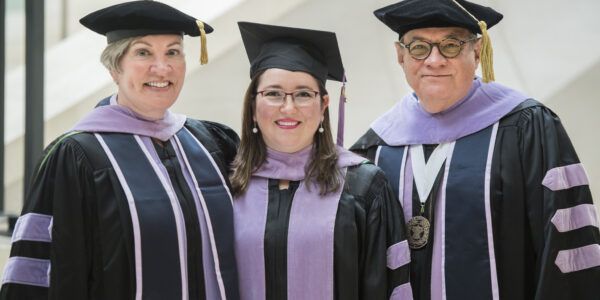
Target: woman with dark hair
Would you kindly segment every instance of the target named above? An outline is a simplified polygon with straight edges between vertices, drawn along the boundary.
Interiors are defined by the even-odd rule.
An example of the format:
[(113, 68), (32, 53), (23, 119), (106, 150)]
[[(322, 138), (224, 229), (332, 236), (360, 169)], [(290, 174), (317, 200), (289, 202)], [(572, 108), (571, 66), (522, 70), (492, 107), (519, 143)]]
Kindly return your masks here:
[(251, 81), (243, 103), (242, 136), (231, 177), (234, 204), (235, 241), (241, 298), (254, 300), (275, 299), (413, 299), (408, 276), (410, 256), (407, 243), (404, 237), (404, 223), (400, 206), (381, 170), (361, 157), (335, 146), (331, 133), (328, 109), (329, 99), (325, 84), (327, 78), (342, 81), (344, 73), (335, 34), (330, 32), (240, 22), (239, 26), (251, 64)]
[(188, 119), (183, 115), (171, 113), (168, 109), (177, 99), (185, 78), (186, 63), (183, 48), (183, 35), (200, 36), (205, 47), (205, 34), (213, 31), (210, 26), (168, 5), (152, 1), (131, 1), (108, 7), (92, 13), (79, 20), (84, 26), (107, 37), (108, 43), (101, 57), (117, 87), (116, 93), (104, 99), (69, 131), (47, 147), (38, 166), (13, 234), (11, 255), (5, 266), (0, 299), (143, 299), (194, 300), (239, 299), (233, 239), (233, 211), (227, 171), (236, 151), (238, 137), (230, 128), (217, 123)]

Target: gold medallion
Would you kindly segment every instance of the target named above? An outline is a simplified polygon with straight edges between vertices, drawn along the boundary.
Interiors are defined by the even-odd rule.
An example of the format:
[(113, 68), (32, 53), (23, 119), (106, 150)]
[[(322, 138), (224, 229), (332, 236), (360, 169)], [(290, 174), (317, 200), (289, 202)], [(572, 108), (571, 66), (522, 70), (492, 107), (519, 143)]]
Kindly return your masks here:
[(415, 216), (408, 221), (407, 226), (407, 237), (409, 245), (411, 249), (419, 249), (423, 247), (427, 244), (429, 235), (430, 225), (429, 221), (425, 217), (421, 216)]

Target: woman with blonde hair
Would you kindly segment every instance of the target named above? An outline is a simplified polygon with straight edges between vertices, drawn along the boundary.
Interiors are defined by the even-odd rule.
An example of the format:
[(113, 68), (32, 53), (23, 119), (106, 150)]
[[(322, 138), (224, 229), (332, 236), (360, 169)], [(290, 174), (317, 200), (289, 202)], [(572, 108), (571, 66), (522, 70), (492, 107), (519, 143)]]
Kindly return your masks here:
[(177, 99), (184, 81), (186, 64), (183, 48), (183, 35), (200, 36), (203, 40), (212, 27), (164, 3), (149, 1), (131, 1), (108, 7), (92, 13), (79, 20), (84, 26), (107, 37), (108, 43), (101, 59), (117, 86), (116, 93), (104, 99), (68, 132), (57, 139), (44, 152), (13, 235), (11, 255), (5, 266), (0, 299), (167, 299), (172, 300), (239, 299), (235, 257), (233, 247), (233, 213), (227, 170), (235, 154), (238, 138), (232, 130), (221, 124), (190, 119), (167, 110)]

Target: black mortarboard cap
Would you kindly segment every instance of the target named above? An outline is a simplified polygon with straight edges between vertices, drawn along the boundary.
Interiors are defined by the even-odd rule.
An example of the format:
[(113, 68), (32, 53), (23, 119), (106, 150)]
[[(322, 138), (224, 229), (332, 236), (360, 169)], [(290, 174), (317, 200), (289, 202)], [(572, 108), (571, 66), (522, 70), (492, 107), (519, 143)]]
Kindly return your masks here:
[(93, 12), (80, 19), (80, 23), (93, 31), (106, 36), (108, 44), (125, 38), (155, 34), (186, 34), (192, 36), (201, 36), (202, 40), (202, 50), (201, 61), (205, 64), (207, 60), (206, 47), (206, 39), (205, 34), (210, 33), (214, 30), (211, 26), (168, 5), (160, 2), (141, 0), (143, 1), (132, 1), (114, 5)]
[(452, 0), (405, 0), (379, 9), (373, 12), (377, 18), (401, 36), (410, 30), (429, 27), (460, 27), (465, 28), (474, 33), (482, 33), (478, 23), (469, 13), (473, 15), (478, 21), (485, 21), (488, 29), (498, 23), (504, 16), (493, 9), (463, 0), (455, 0), (465, 9), (463, 9)]
[(323, 83), (328, 79), (342, 81), (345, 74), (335, 33), (331, 32), (288, 27), (270, 25), (246, 22), (238, 22), (239, 27), (244, 45), (251, 64), (250, 73), (251, 79), (257, 72), (270, 68), (279, 68), (292, 71), (302, 71), (311, 74)]
[(494, 81), (493, 60), (493, 51), (487, 30), (499, 22), (504, 16), (491, 8), (462, 0), (405, 0), (400, 2), (384, 7), (374, 11), (375, 16), (394, 31), (401, 37), (407, 32), (414, 29), (433, 27), (458, 27), (465, 28), (473, 33), (480, 33), (482, 39), (480, 54), (482, 69), (483, 82), (487, 82)]

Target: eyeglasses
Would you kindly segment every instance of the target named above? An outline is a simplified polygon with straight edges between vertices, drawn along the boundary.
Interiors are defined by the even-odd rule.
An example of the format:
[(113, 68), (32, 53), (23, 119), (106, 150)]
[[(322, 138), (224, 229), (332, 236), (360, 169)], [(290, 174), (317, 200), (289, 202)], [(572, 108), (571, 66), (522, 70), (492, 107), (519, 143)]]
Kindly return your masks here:
[(459, 55), (465, 43), (478, 39), (475, 37), (470, 39), (462, 41), (452, 38), (445, 39), (438, 43), (431, 43), (421, 40), (414, 40), (407, 44), (399, 43), (402, 47), (406, 48), (414, 59), (421, 60), (426, 59), (430, 55), (433, 46), (436, 46), (442, 55), (447, 58), (453, 58)]
[(319, 92), (307, 89), (303, 90), (299, 90), (288, 93), (282, 90), (272, 89), (266, 89), (268, 90), (258, 91), (257, 94), (259, 94), (263, 97), (267, 104), (277, 106), (282, 105), (285, 101), (286, 96), (289, 95), (291, 96), (294, 103), (298, 106), (307, 106), (312, 104), (318, 96)]

